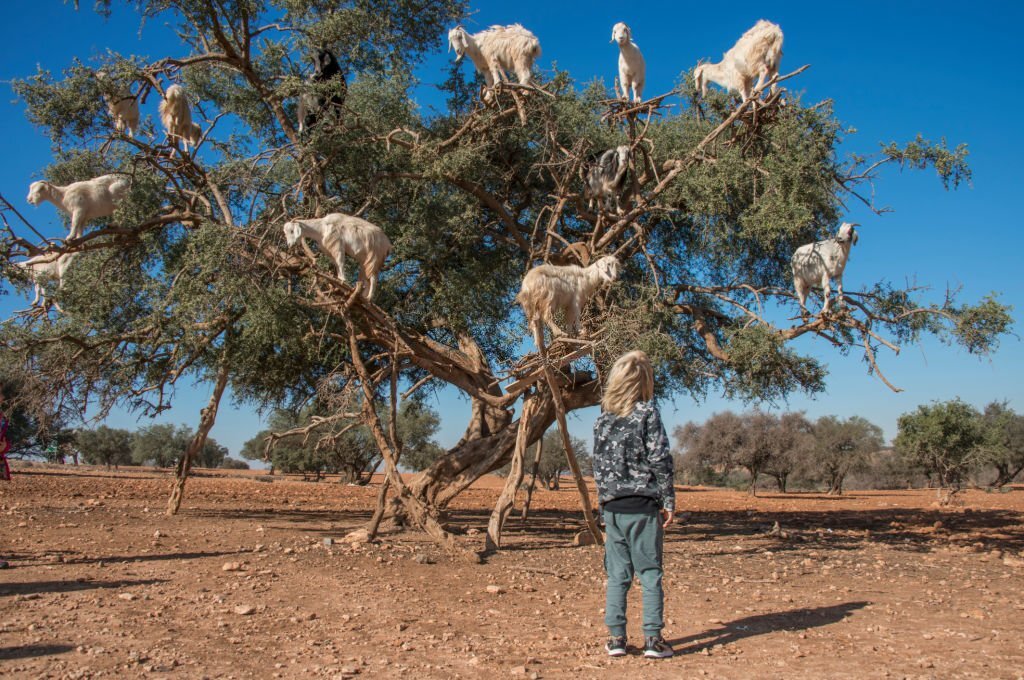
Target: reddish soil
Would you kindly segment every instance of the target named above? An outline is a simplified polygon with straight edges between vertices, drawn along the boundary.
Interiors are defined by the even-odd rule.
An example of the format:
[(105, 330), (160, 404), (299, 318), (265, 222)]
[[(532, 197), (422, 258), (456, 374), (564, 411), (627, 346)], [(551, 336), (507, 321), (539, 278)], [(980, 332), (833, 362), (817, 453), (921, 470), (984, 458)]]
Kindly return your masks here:
[[(162, 472), (37, 467), (16, 469), (14, 481), (0, 485), (0, 557), (11, 565), (0, 573), (0, 675), (33, 678), (134, 677), (152, 675), (191, 678), (407, 677), (412, 678), (878, 678), (1024, 678), (1024, 489), (1003, 493), (966, 492), (959, 509), (938, 509), (931, 491), (853, 492), (839, 499), (806, 493), (752, 498), (733, 491), (680, 488), (677, 501), (684, 515), (666, 539), (667, 636), (679, 654), (669, 661), (645, 661), (634, 648), (626, 659), (609, 659), (603, 654), (603, 573), (599, 547), (571, 548), (572, 535), (582, 527), (572, 484), (558, 492), (538, 491), (529, 524), (510, 519), (505, 549), (477, 567), (447, 558), (424, 536), (411, 532), (388, 535), (376, 546), (324, 545), (366, 522), (377, 489), (259, 477), (251, 472), (191, 479), (181, 514), (171, 519), (162, 515), (170, 481)], [(468, 528), (465, 545), (481, 549), (487, 517), (502, 482), (490, 477), (459, 498), (452, 522)], [(630, 593), (630, 640), (639, 640), (639, 588)], [(769, 535), (776, 520), (783, 535)]]

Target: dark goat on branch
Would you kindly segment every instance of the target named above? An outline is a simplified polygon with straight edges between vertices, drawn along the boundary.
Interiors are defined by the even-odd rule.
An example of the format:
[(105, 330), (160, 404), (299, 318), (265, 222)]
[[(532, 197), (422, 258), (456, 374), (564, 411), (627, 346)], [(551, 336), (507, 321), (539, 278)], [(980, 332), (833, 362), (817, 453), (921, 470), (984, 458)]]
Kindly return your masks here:
[(330, 50), (321, 49), (314, 61), (314, 70), (307, 80), (311, 83), (316, 84), (326, 83), (335, 80), (340, 81), (340, 87), (326, 98), (317, 92), (305, 92), (299, 96), (298, 113), (299, 131), (303, 132), (316, 124), (322, 110), (328, 106), (335, 112), (340, 112), (340, 108), (344, 103), (347, 92), (347, 85), (345, 75), (336, 58)]

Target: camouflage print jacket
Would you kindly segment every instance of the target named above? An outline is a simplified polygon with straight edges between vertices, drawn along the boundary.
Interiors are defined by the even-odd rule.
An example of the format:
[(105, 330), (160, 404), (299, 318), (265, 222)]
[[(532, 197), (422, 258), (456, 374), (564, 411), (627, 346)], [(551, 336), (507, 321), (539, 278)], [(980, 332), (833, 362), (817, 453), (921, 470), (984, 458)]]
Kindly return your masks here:
[(653, 402), (638, 402), (629, 416), (623, 417), (604, 412), (600, 415), (594, 426), (595, 437), (593, 455), (594, 476), (601, 504), (625, 496), (646, 496), (657, 500), (664, 510), (674, 511), (673, 463), (666, 434), (657, 408)]

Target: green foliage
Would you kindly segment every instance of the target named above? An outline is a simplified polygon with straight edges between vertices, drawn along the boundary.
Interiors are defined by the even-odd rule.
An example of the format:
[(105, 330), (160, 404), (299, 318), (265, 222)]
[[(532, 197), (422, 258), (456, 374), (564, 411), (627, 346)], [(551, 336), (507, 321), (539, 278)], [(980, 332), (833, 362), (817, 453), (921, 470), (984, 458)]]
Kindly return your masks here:
[(226, 457), (219, 466), (223, 469), (240, 470), (246, 470), (250, 469), (250, 465), (247, 462), (233, 458)]
[(864, 468), (869, 460), (869, 456), (882, 448), (884, 441), (881, 428), (860, 416), (852, 416), (844, 420), (834, 416), (822, 416), (813, 425), (813, 450), (807, 461), (807, 476), (811, 479), (824, 483), (827, 491), (832, 494), (842, 494), (844, 482), (848, 475)]
[(985, 407), (982, 417), (982, 427), (984, 432), (983, 453), (984, 462), (994, 467), (997, 474), (991, 485), (998, 488), (1010, 483), (1024, 468), (1024, 415), (1017, 414), (1004, 402), (992, 402)]
[(170, 467), (176, 464), (179, 459), (184, 453), (192, 437), (190, 429), (186, 426), (175, 426), (171, 424), (153, 424), (142, 428), (136, 432), (132, 440), (132, 449), (131, 453), (132, 461), (137, 465), (152, 465), (158, 467)]
[(955, 492), (969, 473), (980, 464), (984, 453), (985, 432), (978, 410), (958, 399), (919, 406), (915, 412), (903, 414), (898, 420), (898, 432), (895, 442), (896, 450), (929, 473), (937, 475), (942, 486)]
[(882, 153), (887, 157), (897, 162), (903, 167), (909, 167), (917, 169), (925, 169), (930, 166), (934, 167), (945, 188), (957, 188), (961, 182), (970, 182), (972, 175), (966, 159), (969, 153), (966, 143), (958, 145), (953, 149), (949, 149), (944, 137), (939, 143), (933, 143), (925, 139), (919, 133), (914, 141), (902, 145), (892, 142), (882, 145)]
[[(624, 276), (585, 310), (583, 329), (602, 336), (595, 357), (578, 361), (581, 376), (602, 374), (621, 351), (642, 347), (656, 363), (660, 396), (718, 393), (749, 401), (777, 401), (792, 393), (824, 390), (826, 367), (786, 344), (802, 334), (818, 333), (845, 350), (861, 347), (863, 326), (890, 333), (901, 343), (934, 334), (984, 356), (1011, 327), (1010, 309), (991, 297), (973, 306), (948, 298), (939, 306), (886, 284), (851, 294), (858, 320), (820, 329), (778, 329), (761, 310), (770, 299), (792, 307), (789, 259), (794, 247), (833, 232), (852, 191), (875, 176), (874, 158), (847, 159), (840, 151), (845, 132), (830, 104), (806, 104), (794, 95), (783, 108), (766, 108), (698, 148), (735, 108), (731, 97), (719, 91), (652, 119), (643, 140), (631, 140), (626, 126), (602, 124), (606, 89), (595, 81), (578, 86), (564, 70), (552, 73), (541, 93), (498, 93), (488, 107), (478, 100), (479, 78), (468, 65), (453, 66), (439, 87), (449, 106), (443, 111), (423, 111), (414, 98), (414, 68), (468, 11), (462, 0), (425, 3), (414, 0), (141, 0), (131, 4), (145, 20), (175, 24), (183, 44), (170, 62), (108, 53), (88, 63), (76, 60), (60, 74), (40, 72), (12, 83), (28, 117), (52, 142), (56, 159), (41, 174), (59, 184), (117, 171), (131, 178), (131, 193), (112, 217), (91, 223), (65, 287), (54, 297), (65, 312), (21, 317), (0, 323), (0, 364), (16, 366), (33, 385), (33, 417), (42, 424), (48, 411), (88, 404), (102, 415), (116, 405), (152, 416), (168, 408), (179, 380), (209, 381), (220, 366), (229, 366), (231, 393), (240, 401), (275, 410), (276, 432), (342, 413), (346, 407), (320, 398), (351, 385), (348, 334), (353, 328), (369, 356), (422, 336), (420, 356), (400, 358), (399, 377), (410, 384), (428, 376), (467, 389), (464, 373), (475, 372), (473, 385), (494, 385), (521, 360), (524, 322), (513, 300), (526, 270), (567, 243), (596, 244), (615, 220), (594, 215), (582, 199), (582, 160), (614, 145), (637, 141), (636, 175), (643, 178), (641, 209), (593, 255), (621, 252)], [(317, 277), (283, 255), (283, 221), (334, 211), (357, 213), (384, 228), (394, 246), (375, 301), (381, 316), (331, 305), (337, 293)], [(150, 115), (159, 96), (149, 80), (184, 83), (207, 139), (193, 156), (170, 151), (150, 119), (137, 139), (113, 138), (102, 96), (129, 85), (146, 93)], [(340, 418), (303, 441), (301, 435), (279, 442), (272, 459), (282, 469), (343, 472), (354, 480), (375, 467), (380, 456), (367, 432)], [(299, 137), (294, 106), (300, 92), (341, 87), (307, 83), (309, 58), (321, 45), (331, 48), (348, 74), (345, 107)], [(970, 180), (966, 149), (918, 138), (907, 145), (883, 145), (878, 162), (935, 169), (947, 188)], [(403, 409), (409, 428), (405, 465), (418, 469), (438, 457), (430, 415)], [(179, 456), (142, 435), (136, 459), (166, 464)], [(262, 443), (249, 443), (245, 457), (262, 458)], [(372, 371), (387, 371), (387, 359), (374, 359)], [(660, 178), (686, 165), (661, 190)], [(161, 431), (171, 443), (182, 428)]]
[(134, 464), (132, 455), (133, 449), (133, 434), (127, 430), (102, 425), (90, 430), (81, 430), (76, 433), (75, 444), (81, 454), (83, 462), (95, 465), (104, 465), (108, 467)]

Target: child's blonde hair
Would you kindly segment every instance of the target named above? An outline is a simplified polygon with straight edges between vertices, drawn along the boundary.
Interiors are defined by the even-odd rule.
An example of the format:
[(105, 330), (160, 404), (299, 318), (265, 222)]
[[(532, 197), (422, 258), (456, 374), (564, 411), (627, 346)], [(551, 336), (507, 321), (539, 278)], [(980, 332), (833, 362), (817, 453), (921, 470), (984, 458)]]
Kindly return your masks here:
[(642, 351), (636, 350), (623, 355), (614, 363), (609, 374), (601, 404), (603, 411), (622, 416), (629, 416), (637, 402), (652, 400), (654, 391), (653, 368), (647, 355)]

